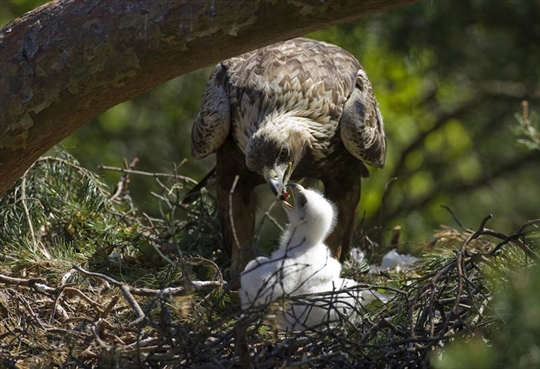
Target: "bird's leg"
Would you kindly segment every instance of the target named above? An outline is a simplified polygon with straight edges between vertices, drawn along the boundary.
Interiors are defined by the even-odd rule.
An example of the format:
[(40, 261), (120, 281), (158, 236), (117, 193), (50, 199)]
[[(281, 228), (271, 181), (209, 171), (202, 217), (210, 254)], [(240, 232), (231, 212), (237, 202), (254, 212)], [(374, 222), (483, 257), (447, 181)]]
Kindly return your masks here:
[(230, 140), (217, 151), (216, 180), (216, 191), (218, 206), (218, 213), (225, 246), (232, 259), (231, 271), (231, 278), (235, 278), (240, 274), (247, 263), (255, 257), (252, 244), (254, 236), (255, 206), (253, 196), (253, 192), (256, 185), (253, 180), (253, 174), (243, 167), (243, 161), (235, 144)]
[(336, 205), (338, 213), (336, 226), (330, 235), (327, 237), (326, 242), (331, 251), (333, 256), (343, 262), (349, 253), (355, 229), (360, 198), (361, 188), (361, 176), (360, 172), (350, 167), (345, 166), (344, 170), (337, 173), (334, 172), (331, 178), (322, 179), (325, 189), (325, 196)]

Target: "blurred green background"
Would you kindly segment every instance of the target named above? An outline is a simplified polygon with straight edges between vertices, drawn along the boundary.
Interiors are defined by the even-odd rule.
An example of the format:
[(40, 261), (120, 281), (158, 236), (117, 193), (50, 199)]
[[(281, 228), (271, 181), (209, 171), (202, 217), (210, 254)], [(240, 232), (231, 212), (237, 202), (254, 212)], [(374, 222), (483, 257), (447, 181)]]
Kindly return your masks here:
[[(452, 217), (441, 205), (450, 206), (465, 226), (476, 228), (482, 217), (490, 213), (495, 216), (489, 226), (509, 234), (525, 221), (540, 216), (540, 152), (518, 146), (515, 131), (518, 124), (515, 115), (522, 112), (521, 101), (528, 100), (530, 113), (539, 111), (540, 41), (540, 2), (525, 0), (458, 0), (454, 1), (426, 1), (365, 19), (319, 31), (306, 36), (337, 44), (354, 54), (365, 68), (373, 84), (384, 118), (389, 150), (387, 164), (383, 170), (371, 170), (371, 178), (364, 181), (361, 208), (364, 213), (363, 230), (379, 229), (369, 234), (372, 239), (380, 241), (382, 232), (396, 225), (402, 226), (402, 241), (427, 240), (440, 224), (454, 224)], [(178, 172), (199, 180), (213, 165), (214, 157), (199, 161), (190, 160), (190, 129), (206, 81), (213, 65), (171, 81), (109, 110), (62, 142), (62, 146), (76, 157), (88, 169), (97, 170), (98, 164), (122, 167), (122, 159), (141, 159), (136, 169), (148, 171), (171, 171), (173, 164), (188, 159)], [(151, 214), (157, 214), (155, 203), (149, 193), (156, 187), (152, 179), (138, 178), (130, 184), (131, 193), (138, 207)], [(0, 2), (1, 25), (44, 2), (44, 1), (13, 0)], [(119, 174), (104, 172), (107, 181), (114, 187)], [(386, 184), (388, 189), (382, 201)]]

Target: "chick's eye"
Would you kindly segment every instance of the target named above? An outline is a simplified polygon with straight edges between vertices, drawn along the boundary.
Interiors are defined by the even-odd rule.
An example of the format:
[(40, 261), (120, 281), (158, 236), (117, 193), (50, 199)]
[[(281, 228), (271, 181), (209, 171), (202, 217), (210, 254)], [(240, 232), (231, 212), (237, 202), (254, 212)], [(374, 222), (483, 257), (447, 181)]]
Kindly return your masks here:
[(304, 196), (298, 198), (298, 204), (300, 207), (304, 207), (306, 205), (307, 201), (307, 200)]
[(289, 155), (289, 149), (287, 147), (283, 147), (281, 151), (280, 152), (278, 159), (281, 161), (286, 161), (288, 159)]

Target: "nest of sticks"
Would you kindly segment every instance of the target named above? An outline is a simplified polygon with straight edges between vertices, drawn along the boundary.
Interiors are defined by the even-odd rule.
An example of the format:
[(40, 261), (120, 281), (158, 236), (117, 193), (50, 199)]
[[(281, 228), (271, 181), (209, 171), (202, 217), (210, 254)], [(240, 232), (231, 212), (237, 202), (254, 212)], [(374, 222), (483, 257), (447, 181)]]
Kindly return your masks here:
[[(476, 336), (487, 338), (502, 319), (491, 305), (497, 289), (509, 287), (508, 271), (531, 268), (538, 259), (531, 231), (537, 230), (538, 220), (528, 222), (509, 235), (486, 228), (489, 216), (481, 221), (476, 230), (444, 228), (436, 232), (432, 240), (424, 244), (420, 261), (410, 268), (371, 272), (351, 262), (344, 268), (360, 282), (360, 288), (387, 294), (388, 302), (376, 301), (358, 311), (362, 321), (353, 323), (344, 315), (342, 323), (331, 327), (322, 325), (303, 332), (284, 332), (277, 330), (272, 320), (283, 302), (275, 303), (256, 314), (242, 314), (236, 292), (230, 290), (222, 271), (227, 261), (221, 250), (213, 197), (205, 193), (189, 205), (182, 204), (184, 193), (196, 183), (177, 174), (136, 172), (133, 162), (115, 170), (123, 172), (115, 191), (110, 191), (98, 176), (80, 167), (72, 157), (42, 158), (0, 202), (0, 244), (5, 251), (0, 260), (0, 368), (267, 368), (285, 367), (320, 368), (430, 368), (434, 353), (454, 340)], [(137, 211), (128, 194), (129, 177), (139, 174), (153, 179), (161, 190), (152, 194), (161, 202), (163, 218), (153, 218)]]

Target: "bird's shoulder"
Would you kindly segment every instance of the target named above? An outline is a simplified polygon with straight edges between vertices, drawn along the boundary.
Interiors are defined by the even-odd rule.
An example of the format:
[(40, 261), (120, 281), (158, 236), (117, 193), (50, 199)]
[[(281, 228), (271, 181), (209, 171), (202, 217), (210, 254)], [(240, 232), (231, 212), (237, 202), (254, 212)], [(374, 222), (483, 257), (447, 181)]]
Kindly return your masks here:
[(272, 100), (275, 107), (285, 106), (289, 110), (295, 106), (290, 106), (290, 101), (296, 101), (300, 108), (302, 103), (317, 100), (326, 100), (330, 103), (336, 105), (343, 104), (354, 88), (357, 71), (361, 68), (357, 60), (348, 52), (337, 46), (314, 40), (299, 38), (261, 48), (226, 60), (221, 63), (227, 74), (227, 88), (232, 98), (237, 97), (240, 101), (246, 94), (252, 99), (263, 98)]

